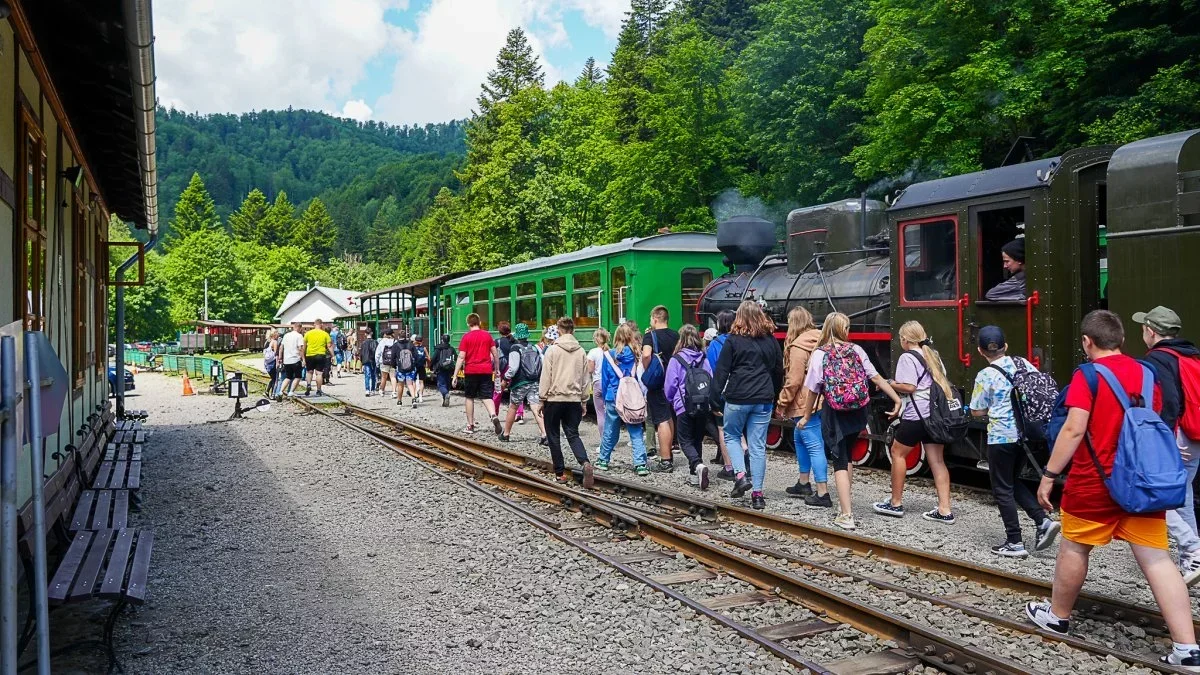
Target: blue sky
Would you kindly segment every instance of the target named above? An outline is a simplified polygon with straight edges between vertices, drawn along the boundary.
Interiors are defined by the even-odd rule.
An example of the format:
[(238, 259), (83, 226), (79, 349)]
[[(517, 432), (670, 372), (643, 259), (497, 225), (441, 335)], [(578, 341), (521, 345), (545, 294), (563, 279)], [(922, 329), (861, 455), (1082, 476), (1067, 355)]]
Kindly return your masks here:
[(318, 109), (355, 118), (417, 124), (467, 116), (509, 28), (523, 26), (543, 63), (548, 85), (560, 79), (573, 80), (590, 55), (603, 65), (609, 60), (629, 0), (305, 0), (209, 0), (203, 3), (175, 2), (156, 5), (155, 27), (160, 100), (166, 105), (201, 112), (232, 112), (289, 107)]

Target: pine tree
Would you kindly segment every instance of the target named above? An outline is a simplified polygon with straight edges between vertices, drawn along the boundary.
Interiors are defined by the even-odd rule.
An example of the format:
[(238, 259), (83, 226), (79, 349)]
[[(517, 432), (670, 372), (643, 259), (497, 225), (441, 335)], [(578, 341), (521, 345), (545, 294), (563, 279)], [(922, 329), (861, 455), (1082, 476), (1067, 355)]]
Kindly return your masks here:
[(544, 75), (538, 59), (528, 42), (525, 32), (520, 28), (514, 28), (508, 33), (505, 46), (498, 53), (496, 68), (488, 72), (487, 80), (482, 86), (482, 92), (478, 99), (480, 115), (487, 116), (497, 104), (508, 100), (520, 90), (533, 86), (542, 86), (544, 82)]
[(588, 88), (602, 83), (604, 78), (603, 70), (598, 67), (594, 58), (590, 56), (586, 61), (583, 70), (575, 82), (575, 86), (582, 88)]
[(220, 219), (216, 211), (215, 204), (198, 173), (193, 173), (188, 185), (181, 194), (175, 208), (175, 214), (170, 226), (177, 240), (185, 239), (188, 235), (205, 230), (215, 231), (221, 228)]
[(333, 252), (337, 232), (336, 225), (327, 210), (323, 202), (318, 198), (314, 198), (294, 226), (291, 233), (291, 243), (302, 251), (311, 254), (318, 264), (327, 261)]
[(267, 212), (265, 216), (259, 223), (257, 241), (266, 246), (274, 246), (283, 245), (289, 242), (295, 223), (295, 208), (289, 200), (286, 192), (282, 190), (277, 194), (274, 202)]
[(266, 216), (270, 207), (265, 196), (259, 189), (254, 188), (247, 196), (237, 211), (230, 215), (228, 220), (234, 237), (239, 240), (246, 241), (258, 241), (262, 222)]
[(389, 195), (381, 205), (367, 235), (367, 252), (368, 260), (378, 262), (388, 262), (393, 256), (396, 238), (396, 231), (401, 225), (401, 219), (397, 200), (393, 195)]

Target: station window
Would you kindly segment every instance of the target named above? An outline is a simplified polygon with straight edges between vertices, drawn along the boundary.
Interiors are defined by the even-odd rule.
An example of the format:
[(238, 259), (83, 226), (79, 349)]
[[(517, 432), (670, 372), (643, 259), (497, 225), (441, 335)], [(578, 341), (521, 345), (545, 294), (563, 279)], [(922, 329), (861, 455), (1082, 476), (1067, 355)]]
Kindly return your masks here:
[(712, 280), (712, 273), (710, 269), (702, 268), (688, 268), (681, 271), (681, 289), (682, 315), (681, 322), (690, 323), (697, 321), (696, 312), (700, 298), (704, 290)]
[(525, 282), (517, 285), (516, 318), (517, 322), (526, 324), (526, 326), (535, 329), (537, 325), (537, 311), (536, 282)]
[(566, 277), (557, 277), (543, 280), (542, 307), (542, 326), (544, 327), (556, 324), (557, 320), (567, 314), (566, 299)]
[(610, 272), (610, 282), (609, 289), (611, 308), (610, 321), (614, 324), (625, 321), (626, 317), (627, 297), (629, 289), (625, 267), (615, 267)]
[(957, 291), (957, 260), (956, 241), (957, 221), (951, 217), (901, 224), (901, 245), (904, 252), (902, 286), (904, 300), (910, 302), (933, 302), (938, 303), (953, 302)]
[(17, 278), (21, 280), (16, 285), (16, 306), (21, 307), (24, 324), (27, 330), (42, 330), (44, 326), (45, 307), (44, 282), (46, 275), (46, 177), (47, 167), (44, 141), (38, 124), (28, 110), (22, 110), (23, 129), (20, 160), (24, 175), (18, 182), (19, 202), (24, 204), (24, 212), (21, 219)]
[(509, 322), (511, 325), (512, 319), (511, 294), (512, 290), (511, 286), (501, 286), (493, 288), (493, 318), (497, 327), (503, 322)]
[(599, 271), (589, 271), (573, 275), (572, 280), (573, 293), (572, 300), (575, 325), (581, 327), (596, 327), (600, 325), (600, 305), (601, 279)]
[(980, 277), (979, 298), (982, 299), (987, 291), (1003, 281), (1007, 276), (1003, 266), (1001, 252), (1002, 247), (1025, 233), (1025, 206), (1013, 206), (1004, 208), (997, 208), (978, 212), (976, 217), (980, 243), (979, 260)]
[(474, 290), (474, 302), (472, 311), (480, 316), (480, 327), (485, 330), (489, 328), (489, 294), (487, 289)]

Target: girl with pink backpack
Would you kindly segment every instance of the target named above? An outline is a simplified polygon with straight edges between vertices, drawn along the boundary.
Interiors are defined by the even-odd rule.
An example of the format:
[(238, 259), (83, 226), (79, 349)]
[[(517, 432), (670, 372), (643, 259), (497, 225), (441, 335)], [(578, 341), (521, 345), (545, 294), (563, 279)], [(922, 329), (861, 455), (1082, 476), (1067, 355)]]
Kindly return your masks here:
[(640, 351), (640, 345), (636, 331), (629, 323), (619, 325), (614, 335), (612, 348), (605, 353), (601, 368), (600, 388), (603, 393), (605, 421), (599, 457), (595, 464), (596, 468), (606, 471), (610, 469), (611, 455), (617, 443), (622, 428), (626, 429), (630, 438), (635, 474), (646, 477), (649, 473), (644, 435), (644, 422), (646, 414), (646, 402), (639, 378), (641, 369), (637, 355)]

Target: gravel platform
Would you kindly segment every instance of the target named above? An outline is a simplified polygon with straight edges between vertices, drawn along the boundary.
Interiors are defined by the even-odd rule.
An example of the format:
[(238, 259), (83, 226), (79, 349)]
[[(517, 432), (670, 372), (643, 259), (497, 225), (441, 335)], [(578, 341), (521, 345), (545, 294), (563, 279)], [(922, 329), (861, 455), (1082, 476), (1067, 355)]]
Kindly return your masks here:
[[(937, 506), (931, 480), (922, 477), (909, 480), (904, 503), (909, 515), (901, 520), (873, 513), (871, 503), (889, 498), (890, 486), (887, 471), (859, 470), (854, 472), (854, 509), (860, 535), (923, 549), (1035, 578), (1052, 579), (1056, 546), (1042, 552), (1033, 552), (1033, 523), (1022, 514), (1030, 557), (1022, 561), (992, 555), (989, 547), (1004, 540), (1003, 528), (989, 492), (973, 488), (953, 486), (952, 497), (957, 523), (949, 525), (922, 520), (920, 514)], [(427, 387), (425, 401), (414, 409), (408, 397), (400, 407), (393, 398), (365, 397), (360, 376), (348, 374), (334, 379), (327, 393), (359, 406), (459, 433), (465, 429), (464, 401), (459, 392), (452, 393), (449, 408), (443, 408), (436, 388)], [(1094, 551), (1085, 590), (1151, 605), (1154, 601), (1127, 546), (1119, 542)], [(783, 489), (795, 483), (797, 471), (794, 459), (781, 453), (769, 453), (765, 490), (768, 512), (830, 527), (836, 510), (836, 490), (834, 496), (835, 509), (813, 509), (786, 495)], [(689, 484), (685, 459), (677, 452), (674, 473), (657, 473), (638, 479), (632, 471), (627, 436), (623, 435), (613, 455), (613, 475), (632, 480), (645, 480), (657, 486), (685, 493), (700, 492)], [(513, 426), (511, 447), (533, 456), (548, 458), (548, 449), (537, 444), (538, 429), (528, 415), (525, 424)], [(716, 479), (714, 466), (710, 488), (703, 496), (749, 507), (749, 493), (739, 501), (725, 497), (732, 484)], [(596, 458), (599, 439), (593, 416), (587, 417), (580, 429), (590, 457)], [(476, 407), (477, 439), (489, 443), (496, 443), (481, 405)], [(716, 454), (715, 445), (705, 445), (706, 459)], [(564, 448), (568, 468), (576, 465), (568, 449)], [(1193, 594), (1193, 607), (1200, 613), (1200, 598)]]
[[(288, 403), (248, 414), (246, 420), (207, 424), (227, 417), (233, 407), (227, 398), (179, 396), (179, 380), (146, 373), (138, 378), (138, 405), (150, 411), (143, 475), (143, 508), (134, 525), (156, 531), (147, 604), (118, 621), (116, 645), (127, 672), (366, 673), (793, 673), (790, 665), (687, 608), (628, 579), (588, 555), (541, 533), (478, 495), (450, 483), (317, 415), (303, 415)], [(353, 388), (345, 377), (329, 393), (343, 395)]]

